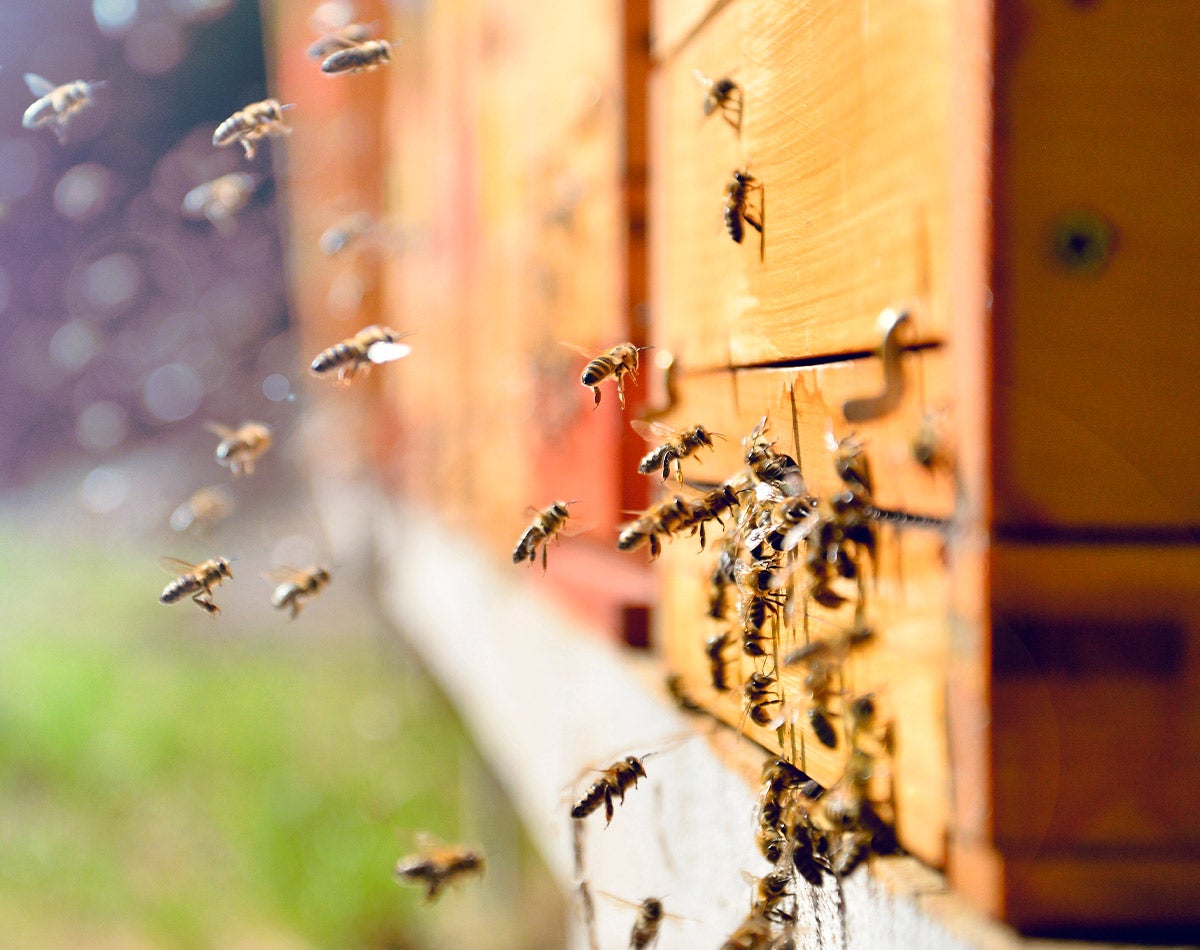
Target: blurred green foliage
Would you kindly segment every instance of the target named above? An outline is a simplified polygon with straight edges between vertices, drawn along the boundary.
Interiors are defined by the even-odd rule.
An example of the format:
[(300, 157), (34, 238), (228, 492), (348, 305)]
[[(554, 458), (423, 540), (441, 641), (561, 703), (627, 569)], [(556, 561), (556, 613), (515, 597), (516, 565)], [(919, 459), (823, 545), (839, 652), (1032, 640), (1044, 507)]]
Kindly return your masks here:
[[(224, 618), (211, 622), (185, 602), (168, 609), (156, 604), (159, 578), (145, 576), (143, 563), (86, 545), (63, 551), (0, 536), (0, 931), (21, 946), (322, 947), (555, 946), (558, 909), (550, 882), (524, 842), (508, 857), (489, 854), (489, 880), (498, 858), (536, 873), (505, 895), (502, 881), (466, 882), (431, 908), (392, 880), (391, 868), (420, 828), (453, 838), (462, 823), (460, 769), (475, 758), (451, 710), (429, 683), (389, 649), (375, 619), (339, 610), (334, 631), (277, 623), (262, 631), (231, 630)], [(524, 905), (524, 920), (497, 926), (469, 919), (501, 911), (509, 900)], [(507, 806), (488, 800), (481, 808), (489, 821), (513, 823)], [(535, 940), (516, 936), (527, 926), (541, 936)]]

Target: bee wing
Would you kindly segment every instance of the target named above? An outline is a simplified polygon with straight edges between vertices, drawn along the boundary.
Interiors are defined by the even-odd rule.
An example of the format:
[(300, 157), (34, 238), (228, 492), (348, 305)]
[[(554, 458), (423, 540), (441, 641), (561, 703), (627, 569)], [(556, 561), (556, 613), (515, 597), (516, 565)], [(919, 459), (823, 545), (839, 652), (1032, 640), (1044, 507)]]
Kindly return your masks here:
[(31, 93), (38, 98), (48, 95), (57, 87), (48, 80), (38, 74), (26, 73), (24, 77), (25, 82)]
[(280, 584), (298, 580), (303, 577), (307, 572), (283, 564), (265, 571), (260, 572), (260, 576), (272, 584)]
[(668, 424), (658, 421), (648, 421), (640, 419), (631, 419), (630, 424), (635, 432), (648, 442), (657, 443), (670, 438), (677, 430)]
[(230, 438), (236, 434), (236, 430), (212, 421), (205, 421), (204, 428), (222, 439), (226, 439)]
[(816, 526), (819, 520), (818, 514), (815, 510), (787, 531), (782, 538), (781, 549), (786, 552), (792, 550), (808, 537)]
[(379, 364), (390, 362), (406, 357), (412, 352), (412, 348), (409, 344), (384, 341), (380, 341), (371, 345), (367, 351), (367, 357), (372, 363)]
[(168, 556), (161, 556), (158, 560), (158, 564), (167, 572), (176, 575), (190, 573), (195, 569), (196, 565), (190, 562), (180, 559)]
[(565, 341), (559, 341), (560, 345), (564, 346), (586, 359), (590, 360), (596, 357), (596, 352), (587, 350), (573, 343)]

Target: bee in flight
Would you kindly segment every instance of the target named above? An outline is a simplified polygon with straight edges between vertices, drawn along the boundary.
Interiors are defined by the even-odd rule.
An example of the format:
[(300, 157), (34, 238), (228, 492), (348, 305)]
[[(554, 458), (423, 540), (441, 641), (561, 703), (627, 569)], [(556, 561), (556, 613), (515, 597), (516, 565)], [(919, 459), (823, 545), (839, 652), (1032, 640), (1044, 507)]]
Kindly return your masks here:
[(227, 491), (222, 486), (210, 486), (197, 490), (184, 502), (177, 507), (170, 517), (169, 524), (175, 530), (181, 532), (191, 529), (200, 532), (204, 532), (228, 516), (233, 508), (233, 503)]
[(321, 69), (324, 73), (332, 75), (344, 73), (352, 73), (372, 70), (392, 61), (392, 52), (395, 45), (385, 40), (368, 40), (333, 52), (322, 63)]
[(706, 117), (719, 110), (725, 121), (736, 130), (740, 133), (743, 107), (743, 95), (741, 87), (728, 76), (713, 80), (698, 69), (694, 69), (693, 74), (698, 82), (704, 87), (706, 92), (703, 104), (703, 112)]
[(253, 474), (255, 463), (272, 445), (272, 434), (269, 427), (262, 423), (247, 421), (234, 430), (212, 421), (205, 423), (205, 428), (221, 439), (216, 449), (216, 458), (218, 463), (229, 468), (234, 476)]
[(334, 256), (372, 233), (376, 227), (376, 223), (372, 215), (365, 211), (357, 211), (341, 217), (322, 233), (319, 239), (319, 249), (327, 256)]
[(614, 798), (618, 798), (623, 803), (626, 790), (637, 785), (638, 779), (647, 777), (641, 758), (630, 755), (612, 765), (601, 774), (571, 809), (571, 818), (579, 820), (587, 817), (604, 805), (606, 817), (606, 825), (611, 822), (614, 812)]
[(337, 384), (348, 387), (357, 372), (362, 371), (365, 376), (372, 364), (387, 363), (404, 357), (411, 353), (411, 346), (400, 342), (405, 335), (384, 326), (370, 325), (349, 338), (330, 347), (318, 354), (309, 365), (312, 374), (323, 375), (337, 370)]
[(214, 617), (220, 610), (213, 601), (212, 589), (220, 584), (225, 579), (232, 579), (229, 560), (223, 557), (216, 557), (195, 565), (175, 558), (162, 557), (159, 563), (167, 571), (179, 575), (165, 587), (160, 597), (160, 603), (171, 604), (190, 594), (193, 601)]
[(374, 29), (370, 25), (359, 23), (348, 23), (340, 26), (318, 26), (318, 30), (323, 30), (323, 35), (308, 48), (307, 54), (310, 58), (324, 60), (337, 51), (347, 49), (370, 40)]
[(567, 522), (570, 516), (568, 505), (576, 502), (555, 501), (551, 506), (541, 510), (529, 509), (534, 514), (534, 518), (519, 538), (512, 555), (513, 563), (518, 564), (527, 559), (531, 564), (535, 561), (538, 547), (541, 547), (543, 570), (546, 571), (548, 542), (552, 539), (561, 536), (569, 536), (572, 532), (567, 529)]
[(394, 873), (397, 881), (422, 884), (426, 888), (425, 899), (429, 903), (437, 897), (446, 884), (471, 876), (482, 876), (485, 868), (485, 858), (480, 850), (462, 845), (447, 845), (439, 842), (430, 835), (418, 833), (417, 838), (418, 852), (398, 860)]
[(661, 444), (645, 455), (638, 465), (638, 472), (644, 474), (653, 474), (661, 469), (662, 479), (666, 479), (674, 467), (678, 482), (683, 483), (681, 461), (704, 447), (713, 447), (713, 437), (721, 437), (716, 433), (710, 433), (704, 426), (696, 425), (684, 430), (677, 430), (662, 422), (649, 422), (642, 420), (631, 420), (631, 427), (647, 441), (654, 442), (661, 440)]
[(93, 91), (106, 84), (102, 81), (75, 81), (56, 86), (38, 74), (26, 73), (24, 77), (27, 86), (36, 99), (25, 111), (22, 121), (23, 128), (32, 129), (48, 126), (53, 128), (59, 144), (65, 144), (67, 127), (72, 118), (91, 105)]
[[(735, 242), (741, 244), (745, 236), (744, 224), (748, 224), (760, 233), (760, 260), (763, 254), (763, 188), (761, 182), (746, 169), (735, 170), (726, 187), (726, 196), (724, 208), (724, 219), (726, 230)], [(749, 194), (757, 191), (759, 198), (759, 208), (753, 213), (749, 207)]]
[[(638, 353), (643, 347), (638, 347), (629, 341), (614, 346), (588, 362), (581, 375), (581, 385), (591, 388), (594, 394), (594, 409), (599, 406), (601, 399), (599, 384), (610, 377), (616, 381), (617, 391), (621, 407), (625, 408), (624, 377), (628, 375), (635, 380), (639, 362)], [(586, 357), (588, 352), (569, 344), (565, 344)]]
[(295, 619), (306, 602), (317, 595), (322, 588), (331, 581), (331, 573), (324, 566), (311, 566), (302, 570), (281, 566), (263, 574), (264, 578), (277, 585), (272, 596), (272, 606), (276, 609), (289, 611), (290, 619)]
[(284, 122), (283, 112), (294, 104), (280, 104), (277, 99), (269, 98), (251, 104), (238, 111), (218, 125), (213, 136), (213, 146), (224, 147), (236, 142), (241, 142), (247, 160), (253, 159), (256, 151), (256, 142), (265, 137), (277, 137), (290, 134), (291, 130)]
[(185, 217), (195, 220), (206, 219), (223, 234), (230, 234), (234, 227), (233, 218), (250, 200), (260, 180), (257, 176), (246, 173), (234, 172), (200, 184), (188, 191), (183, 200), (182, 211)]

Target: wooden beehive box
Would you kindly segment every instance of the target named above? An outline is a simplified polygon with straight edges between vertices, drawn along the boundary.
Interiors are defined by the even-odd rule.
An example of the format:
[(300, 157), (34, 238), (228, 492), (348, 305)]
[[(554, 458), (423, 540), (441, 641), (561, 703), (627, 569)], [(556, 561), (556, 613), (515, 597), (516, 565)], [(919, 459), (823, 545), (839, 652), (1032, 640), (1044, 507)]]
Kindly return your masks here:
[[(689, 477), (717, 482), (742, 467), (740, 440), (763, 418), (819, 496), (840, 488), (826, 439), (858, 434), (874, 469), (876, 505), (954, 521), (950, 529), (884, 526), (864, 605), (875, 640), (844, 664), (847, 692), (874, 692), (894, 727), (894, 753), (877, 771), (875, 793), (893, 797), (902, 846), (939, 868), (971, 902), (1032, 932), (1197, 926), (1200, 832), (1189, 792), (1200, 784), (1200, 515), (1197, 375), (1186, 358), (1194, 298), (1189, 229), (1200, 211), (1196, 24), (1200, 13), (1184, 3), (1046, 0), (880, 3), (713, 0), (525, 5), (466, 1), (357, 11), (404, 44), (395, 64), (381, 72), (329, 81), (293, 55), (313, 37), (298, 9), (277, 12), (280, 93), (310, 114), (307, 143), (299, 107), (289, 162), (305, 200), (293, 202), (292, 237), (309, 248), (334, 211), (360, 202), (395, 222), (401, 250), (364, 264), (362, 301), (343, 312), (328, 306), (338, 264), (296, 251), (297, 300), (306, 348), (320, 347), (370, 321), (413, 331), (414, 357), (339, 395), (347, 422), (322, 450), (370, 460), (397, 495), (437, 512), (449, 531), (504, 563), (532, 505), (573, 498), (590, 532), (552, 549), (549, 576), (522, 568), (522, 579), (553, 587), (600, 628), (630, 636), (631, 609), (656, 603), (655, 639), (667, 665), (714, 714), (737, 727), (745, 705), (712, 689), (702, 644), (715, 630), (705, 614), (705, 585), (715, 554), (688, 537), (671, 541), (652, 573), (643, 554), (613, 551), (616, 528), (661, 489), (633, 470), (644, 445), (626, 424), (648, 402), (676, 427), (702, 423), (726, 438), (684, 465)], [(565, 341), (598, 351), (627, 339), (675, 357), (674, 402), (647, 364), (623, 414), (610, 388), (596, 411)], [(745, 724), (747, 736), (791, 757), (826, 785), (837, 780), (846, 752), (817, 742), (802, 723), (793, 736)], [(725, 189), (735, 169), (747, 169), (763, 187), (749, 197), (765, 228), (735, 245), (722, 224)], [(854, 608), (816, 608), (782, 632), (781, 649), (849, 627)], [(739, 127), (704, 112), (697, 74), (734, 79), (742, 95)], [(879, 317), (887, 307), (907, 312), (890, 371), (882, 357)], [(912, 443), (931, 427), (941, 435), (945, 463), (920, 465)], [(782, 693), (797, 710), (806, 705), (800, 672), (784, 672)], [(865, 417), (845, 405), (882, 393), (882, 412)]]

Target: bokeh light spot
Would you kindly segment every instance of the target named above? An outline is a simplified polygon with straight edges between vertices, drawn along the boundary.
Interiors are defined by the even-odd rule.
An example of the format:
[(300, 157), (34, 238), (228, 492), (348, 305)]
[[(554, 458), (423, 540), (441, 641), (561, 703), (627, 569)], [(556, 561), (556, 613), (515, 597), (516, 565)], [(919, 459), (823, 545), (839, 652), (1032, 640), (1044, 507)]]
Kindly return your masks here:
[(92, 5), (93, 16), (100, 31), (112, 34), (124, 33), (137, 16), (138, 8), (138, 0), (93, 0)]
[(31, 142), (24, 139), (10, 138), (0, 141), (0, 201), (7, 203), (16, 201), (26, 196), (33, 188), (38, 178), (38, 157), (37, 150)]
[(138, 24), (126, 39), (125, 48), (126, 60), (134, 70), (145, 75), (159, 75), (169, 71), (181, 62), (186, 52), (186, 44), (182, 30), (178, 24), (163, 19)]
[(290, 393), (290, 383), (286, 376), (277, 373), (267, 376), (264, 380), (262, 386), (263, 395), (271, 401), (278, 402), (286, 400)]
[(106, 207), (112, 192), (112, 176), (104, 166), (91, 163), (85, 163), (73, 167), (63, 174), (54, 188), (54, 203), (57, 211), (70, 220), (81, 222), (97, 217)]
[(124, 440), (128, 433), (128, 420), (125, 410), (118, 404), (108, 401), (98, 401), (86, 407), (77, 419), (76, 430), (77, 441), (85, 448), (100, 451), (114, 448)]
[(49, 353), (54, 363), (64, 369), (74, 371), (84, 367), (100, 350), (100, 341), (94, 327), (76, 319), (62, 325), (51, 337), (49, 344)]
[(102, 466), (94, 469), (85, 476), (80, 489), (80, 499), (85, 509), (94, 514), (108, 514), (120, 507), (128, 497), (130, 486), (129, 476), (122, 470), (109, 466)]
[(138, 261), (128, 253), (116, 252), (100, 258), (86, 266), (83, 275), (82, 291), (85, 298), (94, 306), (113, 311), (129, 305), (141, 290), (143, 275)]
[(177, 363), (170, 363), (155, 369), (148, 378), (143, 388), (143, 401), (148, 411), (160, 420), (172, 422), (187, 418), (199, 408), (203, 390), (199, 377), (191, 367)]

